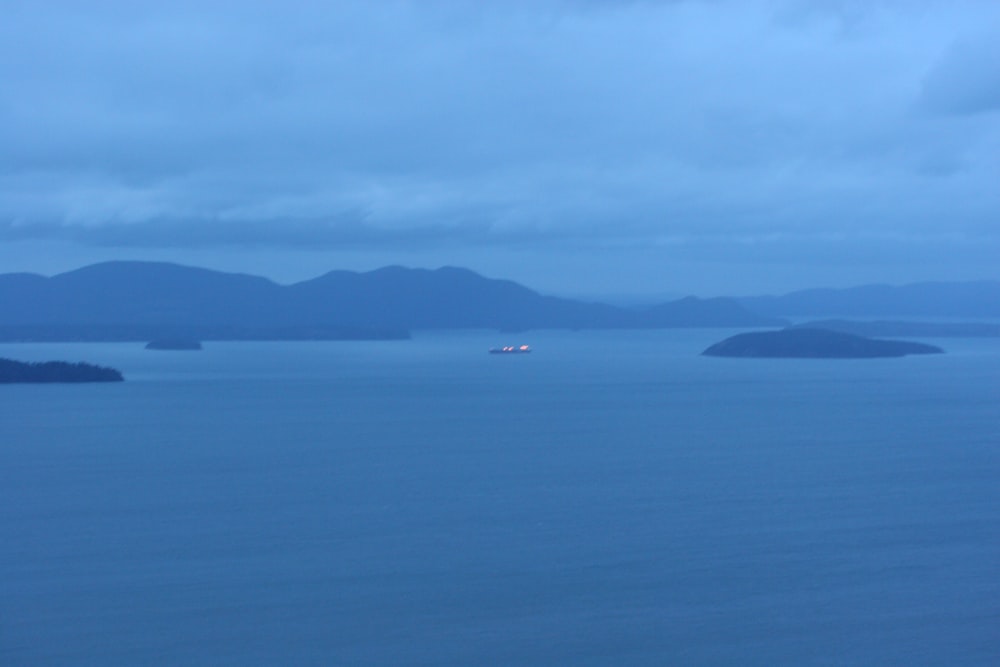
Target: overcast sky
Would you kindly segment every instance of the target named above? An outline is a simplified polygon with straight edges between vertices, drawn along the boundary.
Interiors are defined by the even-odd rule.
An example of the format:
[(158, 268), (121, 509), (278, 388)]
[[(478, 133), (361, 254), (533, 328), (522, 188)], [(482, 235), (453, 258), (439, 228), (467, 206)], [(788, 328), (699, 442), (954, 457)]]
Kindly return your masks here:
[(266, 275), (285, 283), (339, 268), (459, 265), (558, 294), (745, 294), (815, 286), (945, 279), (1000, 279), (1000, 6), (995, 0), (676, 0), (318, 1), (78, 2), (5, 0), (0, 23), (0, 272), (24, 270), (48, 274), (104, 259), (159, 259)]

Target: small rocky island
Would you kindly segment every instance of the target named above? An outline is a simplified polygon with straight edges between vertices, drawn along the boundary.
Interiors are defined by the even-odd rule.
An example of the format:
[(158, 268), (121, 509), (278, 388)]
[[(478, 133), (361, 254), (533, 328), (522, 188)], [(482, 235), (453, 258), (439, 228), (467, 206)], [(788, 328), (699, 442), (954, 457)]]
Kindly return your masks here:
[(863, 358), (900, 357), (912, 354), (932, 354), (945, 352), (941, 348), (916, 342), (874, 339), (842, 332), (807, 328), (790, 328), (785, 330), (746, 333), (733, 336), (711, 346), (701, 353), (706, 356), (761, 358)]
[(153, 350), (182, 351), (195, 351), (203, 349), (200, 341), (192, 339), (176, 338), (165, 338), (163, 339), (156, 339), (149, 342), (144, 349)]
[(122, 382), (124, 378), (120, 371), (112, 368), (83, 363), (73, 363), (61, 361), (39, 362), (22, 362), (0, 357), (0, 383), (73, 383), (96, 382)]

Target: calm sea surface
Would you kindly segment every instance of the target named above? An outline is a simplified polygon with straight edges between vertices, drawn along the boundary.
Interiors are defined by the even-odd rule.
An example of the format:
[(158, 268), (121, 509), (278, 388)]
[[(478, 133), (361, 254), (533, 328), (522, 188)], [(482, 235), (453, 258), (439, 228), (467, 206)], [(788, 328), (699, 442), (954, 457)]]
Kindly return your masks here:
[[(208, 343), (200, 353), (149, 352), (140, 345), (3, 345), (0, 357), (83, 360), (120, 367), (129, 381), (110, 385), (0, 386), (0, 665), (11, 667), (153, 665), (537, 666), (638, 665), (1000, 665), (1000, 340), (941, 340), (949, 355), (861, 361), (709, 359), (696, 354), (729, 331), (534, 333), (510, 337), (486, 332), (423, 334), (407, 342), (283, 343)], [(487, 355), (492, 344), (532, 343), (532, 355)]]

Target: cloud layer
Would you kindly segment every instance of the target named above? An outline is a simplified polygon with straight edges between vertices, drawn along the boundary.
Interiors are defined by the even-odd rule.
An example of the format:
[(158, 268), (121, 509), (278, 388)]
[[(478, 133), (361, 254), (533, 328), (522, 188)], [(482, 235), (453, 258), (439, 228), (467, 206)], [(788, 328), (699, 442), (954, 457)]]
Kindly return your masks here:
[(535, 249), (665, 247), (722, 262), (752, 248), (763, 263), (824, 247), (842, 249), (844, 265), (868, 242), (949, 249), (958, 264), (967, 245), (1000, 247), (1000, 40), (1000, 5), (984, 2), (741, 1), (607, 2), (298, 2), (60, 3), (9, 3), (0, 32), (0, 241), (55, 240), (117, 248), (319, 248), (393, 252), (399, 248)]

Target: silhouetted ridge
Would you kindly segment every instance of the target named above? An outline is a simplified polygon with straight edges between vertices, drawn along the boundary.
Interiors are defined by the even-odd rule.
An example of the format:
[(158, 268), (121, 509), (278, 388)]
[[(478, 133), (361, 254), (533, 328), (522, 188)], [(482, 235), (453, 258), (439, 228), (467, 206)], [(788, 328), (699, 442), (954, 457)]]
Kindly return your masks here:
[(795, 324), (795, 328), (816, 328), (855, 334), (863, 336), (878, 337), (894, 336), (905, 337), (1000, 337), (1000, 324), (968, 322), (924, 322), (902, 321), (861, 321), (832, 319)]
[(336, 271), (285, 287), (259, 277), (161, 263), (107, 262), (47, 278), (16, 274), (0, 277), (0, 340), (142, 340), (177, 337), (205, 340), (236, 339), (281, 339), (406, 338), (410, 329), (492, 328), (510, 331), (543, 328), (651, 328), (685, 326), (776, 326), (782, 321), (753, 314), (732, 300), (689, 298), (643, 310), (637, 310), (546, 296), (512, 281), (487, 278), (464, 268), (416, 269), (392, 266), (363, 273)]
[(0, 308), (6, 311), (1, 314), (3, 324), (146, 325), (194, 325), (251, 324), (272, 313), (278, 302), (281, 288), (269, 280), (252, 276), (225, 273), (164, 263), (134, 262), (108, 262), (82, 268), (21, 286), (0, 282)]
[(894, 317), (1000, 318), (1000, 281), (976, 281), (972, 282), (927, 282), (901, 286), (871, 285), (842, 289), (812, 289), (793, 292), (782, 296), (761, 296), (740, 298), (739, 302), (746, 307), (764, 315), (787, 316), (887, 318)]

